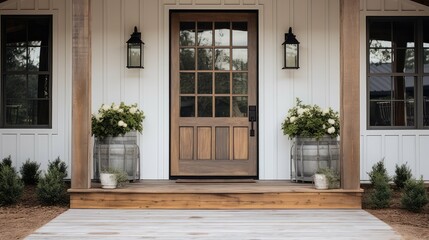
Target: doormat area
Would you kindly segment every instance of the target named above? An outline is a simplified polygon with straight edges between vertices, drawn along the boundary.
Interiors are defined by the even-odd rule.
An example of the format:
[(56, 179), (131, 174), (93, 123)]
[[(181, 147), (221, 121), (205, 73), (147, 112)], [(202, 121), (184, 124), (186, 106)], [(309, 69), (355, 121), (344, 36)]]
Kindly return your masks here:
[(176, 183), (256, 183), (256, 181), (252, 179), (178, 179), (177, 178)]

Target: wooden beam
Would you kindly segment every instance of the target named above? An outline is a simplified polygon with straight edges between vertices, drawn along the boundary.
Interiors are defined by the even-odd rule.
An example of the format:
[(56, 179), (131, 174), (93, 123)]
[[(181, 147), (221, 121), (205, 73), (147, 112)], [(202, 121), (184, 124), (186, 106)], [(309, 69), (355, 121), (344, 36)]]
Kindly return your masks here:
[(71, 186), (73, 189), (90, 188), (90, 167), (91, 151), (90, 147), (91, 131), (91, 46), (90, 41), (91, 37), (90, 26), (90, 0), (73, 0), (72, 5), (72, 59), (72, 121), (72, 167)]
[(359, 27), (360, 17), (360, 0), (340, 0), (340, 60), (341, 64), (340, 69), (340, 112), (341, 130), (340, 134), (341, 138), (341, 183), (343, 189), (360, 189), (360, 103), (359, 77), (360, 61), (359, 56), (360, 52), (359, 48), (360, 44), (360, 31)]

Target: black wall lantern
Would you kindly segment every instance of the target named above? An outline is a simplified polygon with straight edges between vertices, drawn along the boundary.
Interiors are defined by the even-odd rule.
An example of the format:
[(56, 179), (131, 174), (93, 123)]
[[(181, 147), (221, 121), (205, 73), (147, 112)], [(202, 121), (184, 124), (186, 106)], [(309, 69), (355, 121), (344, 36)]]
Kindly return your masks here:
[(285, 33), (285, 42), (282, 44), (284, 49), (284, 64), (283, 69), (298, 69), (299, 67), (299, 44), (300, 44), (296, 37), (292, 32), (292, 28), (290, 27), (288, 33)]
[(127, 68), (144, 68), (143, 61), (143, 52), (144, 42), (141, 41), (141, 33), (137, 31), (137, 27), (134, 27), (134, 31), (131, 35), (131, 37), (127, 42)]

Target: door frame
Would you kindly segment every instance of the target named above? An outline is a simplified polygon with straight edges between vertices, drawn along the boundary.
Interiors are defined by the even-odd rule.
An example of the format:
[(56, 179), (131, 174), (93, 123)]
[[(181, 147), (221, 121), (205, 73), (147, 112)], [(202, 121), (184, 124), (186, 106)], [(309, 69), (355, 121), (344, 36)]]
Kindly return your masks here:
[[(180, 178), (181, 179), (211, 179), (215, 178), (220, 179), (259, 179), (260, 164), (259, 159), (259, 135), (260, 123), (259, 119), (260, 114), (259, 93), (259, 53), (259, 38), (260, 30), (259, 32), (260, 9), (169, 9), (168, 12), (168, 59), (168, 106), (168, 123), (169, 127), (168, 138), (169, 146), (168, 144), (169, 156), (168, 160), (169, 174), (169, 179), (172, 180)], [(173, 13), (218, 13), (254, 13), (256, 16), (256, 63), (256, 101), (257, 109), (256, 134), (256, 175), (252, 176), (179, 176), (172, 176), (172, 157), (171, 144), (172, 133), (171, 114), (172, 108), (171, 104), (172, 84), (171, 62), (172, 50), (171, 46), (172, 16)]]

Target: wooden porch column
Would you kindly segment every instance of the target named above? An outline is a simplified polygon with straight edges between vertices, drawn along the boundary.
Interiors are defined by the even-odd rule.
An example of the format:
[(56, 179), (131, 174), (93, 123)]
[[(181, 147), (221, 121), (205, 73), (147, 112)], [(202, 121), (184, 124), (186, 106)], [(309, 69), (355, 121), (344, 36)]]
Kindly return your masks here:
[(75, 189), (90, 188), (90, 167), (91, 151), (90, 147), (91, 131), (91, 48), (90, 41), (91, 37), (90, 28), (90, 0), (73, 0), (72, 5), (72, 83), (72, 166), (71, 187)]
[(360, 63), (359, 56), (360, 52), (359, 48), (360, 32), (359, 26), (360, 18), (360, 0), (340, 0), (340, 60), (341, 64), (340, 69), (340, 111), (341, 129), (340, 133), (341, 139), (341, 184), (343, 189), (360, 189), (360, 106), (359, 75)]

